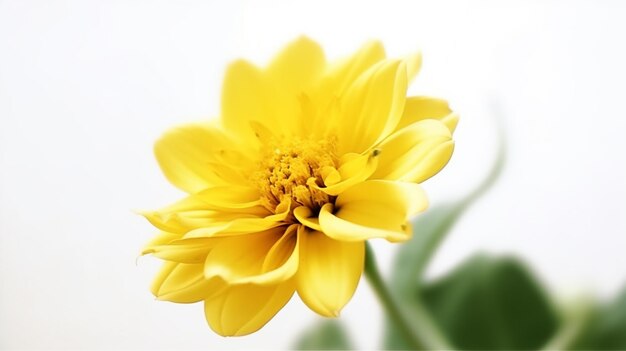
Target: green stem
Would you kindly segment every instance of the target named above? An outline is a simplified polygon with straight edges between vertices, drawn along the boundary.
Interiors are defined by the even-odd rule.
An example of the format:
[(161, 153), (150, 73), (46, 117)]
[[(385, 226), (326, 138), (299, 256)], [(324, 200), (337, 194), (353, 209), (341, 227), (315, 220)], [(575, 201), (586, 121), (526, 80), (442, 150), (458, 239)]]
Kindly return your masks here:
[(453, 349), (442, 336), (428, 314), (420, 303), (416, 302), (410, 306), (411, 314), (407, 313), (408, 308), (400, 306), (398, 299), (390, 291), (380, 275), (377, 265), (375, 255), (369, 243), (366, 243), (365, 274), (367, 279), (373, 288), (387, 315), (403, 335), (405, 340), (410, 344), (411, 349), (418, 350), (430, 349), (447, 350)]
[(566, 350), (571, 348), (579, 339), (585, 331), (593, 316), (594, 306), (591, 298), (587, 296), (581, 296), (572, 303), (564, 308), (564, 322), (560, 329), (555, 334), (552, 339), (548, 341), (542, 349), (546, 351), (553, 350)]
[(371, 285), (382, 305), (387, 315), (400, 330), (404, 337), (410, 344), (412, 349), (417, 350), (424, 349), (424, 346), (413, 332), (412, 329), (404, 317), (401, 309), (397, 302), (392, 296), (387, 288), (380, 275), (377, 265), (375, 255), (369, 243), (366, 243), (365, 270), (365, 274), (367, 279)]

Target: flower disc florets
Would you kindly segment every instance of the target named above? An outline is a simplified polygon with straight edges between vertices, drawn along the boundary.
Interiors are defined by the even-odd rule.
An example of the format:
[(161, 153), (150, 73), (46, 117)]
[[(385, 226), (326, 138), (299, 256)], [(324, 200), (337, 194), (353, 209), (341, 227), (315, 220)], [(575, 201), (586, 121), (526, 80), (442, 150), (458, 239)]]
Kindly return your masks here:
[(254, 176), (260, 190), (262, 205), (271, 211), (275, 210), (277, 205), (286, 200), (291, 200), (293, 208), (300, 206), (305, 206), (316, 212), (325, 204), (333, 201), (334, 197), (323, 192), (319, 187), (323, 186), (325, 176), (337, 167), (337, 158), (335, 154), (335, 143), (327, 140), (317, 140), (294, 138), (285, 142), (273, 141), (264, 146), (263, 155), (259, 169)]

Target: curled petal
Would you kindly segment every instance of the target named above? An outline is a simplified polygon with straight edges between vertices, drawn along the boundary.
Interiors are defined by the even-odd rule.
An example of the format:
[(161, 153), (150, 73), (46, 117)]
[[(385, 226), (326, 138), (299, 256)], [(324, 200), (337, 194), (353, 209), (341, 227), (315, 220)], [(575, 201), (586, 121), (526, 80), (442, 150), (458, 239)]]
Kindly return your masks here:
[(321, 231), (321, 226), (320, 226), (318, 218), (314, 217), (312, 212), (310, 208), (303, 206), (299, 206), (301, 207), (296, 208), (293, 213), (296, 218), (299, 222), (305, 226), (314, 230)]
[(409, 239), (411, 235), (411, 227), (407, 220), (409, 216), (424, 210), (428, 203), (424, 192), (418, 184), (379, 180), (371, 180), (358, 184), (339, 195), (336, 201), (336, 208), (331, 204), (324, 205), (320, 211), (319, 222), (324, 233), (334, 239), (346, 241), (360, 241), (372, 238), (384, 238), (390, 241), (404, 241)]
[(328, 172), (330, 174), (326, 178), (334, 177), (335, 179), (329, 185), (322, 187), (318, 186), (312, 179), (308, 182), (309, 186), (322, 191), (330, 195), (337, 195), (354, 185), (365, 180), (375, 172), (378, 164), (378, 160), (379, 150), (373, 150), (372, 152), (362, 155), (350, 153), (345, 155), (340, 162), (341, 164), (336, 173)]
[(264, 232), (225, 238), (206, 258), (204, 273), (206, 278), (219, 277), (224, 280), (230, 285), (253, 283), (260, 285), (271, 285), (286, 281), (294, 275), (298, 267), (298, 244), (295, 230), (297, 226), (292, 225), (285, 232), (284, 228), (277, 228)]

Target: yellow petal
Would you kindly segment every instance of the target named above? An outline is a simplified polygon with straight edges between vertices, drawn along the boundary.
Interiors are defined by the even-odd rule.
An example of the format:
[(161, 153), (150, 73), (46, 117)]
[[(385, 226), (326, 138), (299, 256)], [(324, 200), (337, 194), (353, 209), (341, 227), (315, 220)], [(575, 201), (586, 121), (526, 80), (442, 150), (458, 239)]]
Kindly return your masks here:
[(312, 210), (308, 207), (300, 206), (293, 211), (294, 217), (302, 224), (309, 228), (320, 231), (322, 230), (318, 218), (314, 217)]
[(150, 254), (161, 259), (181, 263), (204, 263), (206, 258), (209, 253), (216, 245), (220, 240), (216, 238), (204, 238), (185, 240), (176, 240), (177, 238), (172, 241), (158, 245), (151, 245), (147, 247), (142, 251), (142, 255)]
[(380, 41), (370, 41), (364, 45), (353, 55), (336, 61), (328, 66), (318, 88), (305, 95), (300, 97), (300, 103), (304, 111), (306, 119), (302, 127), (306, 134), (318, 137), (322, 137), (336, 133), (337, 125), (343, 115), (339, 108), (339, 99), (359, 76), (373, 65), (385, 58), (385, 51)]
[(245, 186), (229, 185), (209, 188), (200, 192), (195, 195), (199, 200), (206, 204), (206, 208), (218, 210), (238, 210), (246, 208), (252, 208), (261, 204), (259, 191), (257, 189)]
[(220, 277), (230, 285), (237, 285), (251, 283), (262, 285), (271, 285), (286, 281), (294, 275), (297, 269), (298, 261), (297, 242), (295, 233), (296, 225), (292, 225), (286, 230), (282, 228), (277, 228), (263, 232), (226, 238), (212, 250), (206, 259), (204, 273), (206, 278)]
[(237, 166), (237, 173), (241, 173), (241, 169), (245, 169), (250, 166), (250, 161), (238, 151), (232, 149), (233, 141), (217, 128), (209, 123), (197, 123), (174, 128), (163, 135), (156, 143), (154, 147), (155, 156), (166, 178), (173, 184), (185, 192), (193, 193), (212, 186), (229, 184), (229, 180), (220, 177), (210, 165), (216, 161), (216, 155), (229, 155), (225, 168)]
[(338, 137), (338, 150), (340, 154), (351, 152), (361, 153), (381, 140), (394, 130), (400, 119), (403, 111), (408, 81), (405, 62), (395, 60), (386, 60), (375, 65), (361, 75), (350, 87), (341, 101), (341, 110), (342, 114), (337, 131)]
[(409, 181), (420, 183), (436, 174), (447, 164), (453, 152), (454, 144), (452, 137), (448, 129), (442, 122), (431, 119), (427, 119), (415, 123), (396, 132), (378, 146), (381, 150), (379, 165), (377, 169), (371, 177), (373, 179), (383, 179)]
[(294, 126), (299, 122), (300, 112), (297, 96), (288, 93), (259, 68), (244, 60), (237, 60), (228, 67), (224, 79), (222, 91), (222, 119), (224, 127), (232, 133), (239, 136), (240, 141), (250, 146), (258, 145), (258, 140), (252, 126), (254, 122), (264, 125), (274, 132), (277, 136), (288, 135), (297, 130)]
[(442, 121), (448, 128), (453, 133), (458, 122), (458, 115), (449, 108), (448, 102), (442, 99), (422, 96), (415, 96), (406, 98), (405, 107), (400, 121), (396, 129), (398, 130), (425, 119), (434, 119)]
[(180, 303), (191, 303), (201, 301), (210, 297), (222, 291), (225, 286), (224, 282), (217, 279), (208, 280), (204, 278), (203, 269), (204, 264), (191, 264), (170, 262), (166, 262), (151, 286), (151, 290), (158, 300), (162, 300)]
[(185, 197), (185, 198), (159, 210), (155, 211), (140, 211), (139, 213), (143, 216), (153, 225), (162, 231), (181, 235), (188, 230), (188, 227), (181, 222), (180, 218), (183, 217), (190, 213), (197, 213), (197, 211), (202, 211), (204, 204), (194, 197)]
[(300, 297), (307, 306), (316, 312), (327, 317), (336, 317), (344, 306), (352, 297), (362, 274), (364, 262), (364, 242), (345, 242), (332, 239), (318, 231), (302, 230), (300, 234), (300, 264), (297, 275), (297, 290)]
[(306, 37), (302, 36), (285, 47), (273, 60), (266, 70), (267, 74), (280, 86), (295, 96), (299, 95), (319, 78), (325, 67), (325, 60), (323, 51), (317, 43)]
[(179, 239), (183, 236), (182, 235), (177, 233), (173, 233), (162, 231), (161, 231), (145, 245), (143, 251), (148, 250), (153, 247), (167, 244), (172, 241), (175, 240)]
[(219, 226), (235, 219), (264, 217), (269, 215), (269, 211), (260, 206), (245, 208), (231, 209), (227, 211), (223, 210), (211, 210), (207, 204), (206, 199), (203, 199), (199, 196), (191, 195), (171, 205), (156, 211), (148, 211), (140, 212), (150, 223), (163, 231), (182, 235), (195, 229)]
[(411, 216), (425, 210), (428, 205), (426, 194), (421, 186), (417, 184), (407, 182), (380, 180), (369, 180), (356, 185), (338, 196), (334, 204), (340, 213), (343, 209), (349, 208), (354, 204), (363, 202), (368, 203), (380, 203), (393, 210), (401, 212), (406, 217)]
[(165, 280), (170, 274), (174, 268), (178, 267), (178, 263), (174, 262), (165, 262), (162, 266), (153, 280), (151, 284), (150, 289), (153, 295), (158, 296), (159, 289)]
[(210, 237), (215, 237), (236, 235), (260, 232), (285, 225), (285, 219), (289, 216), (291, 207), (291, 200), (288, 198), (276, 207), (276, 213), (263, 217), (249, 216), (247, 217), (241, 216), (241, 218), (233, 217), (232, 219), (209, 226), (192, 230), (188, 232), (184, 235), (184, 239)]
[(205, 301), (205, 317), (212, 330), (223, 336), (241, 336), (255, 332), (265, 325), (291, 298), (295, 290), (295, 283), (288, 281), (283, 283), (271, 286), (261, 286), (250, 284), (230, 286), (222, 293)]
[(379, 180), (371, 180), (359, 184), (347, 190), (338, 196), (335, 209), (332, 204), (325, 204), (319, 212), (319, 223), (324, 233), (334, 239), (346, 241), (360, 241), (372, 238), (384, 238), (390, 241), (404, 241), (409, 239), (411, 235), (411, 227), (407, 220), (409, 216), (424, 210), (428, 204), (425, 194), (420, 185), (413, 183), (409, 183)]
[[(310, 179), (307, 184), (310, 187), (318, 189), (330, 195), (337, 195), (354, 185), (367, 179), (374, 173), (378, 165), (378, 160), (379, 150), (374, 150), (369, 153), (362, 155), (351, 153), (347, 154), (342, 157), (341, 164), (336, 173), (330, 172), (333, 177), (341, 179), (338, 182), (336, 178), (327, 186), (321, 187), (316, 184), (314, 179)], [(326, 177), (325, 181), (330, 177)]]
[(409, 82), (413, 80), (416, 77), (419, 72), (421, 68), (422, 62), (422, 57), (421, 53), (417, 52), (407, 56), (404, 60), (407, 66), (407, 77)]
[(385, 58), (385, 51), (383, 45), (378, 41), (370, 41), (365, 44), (353, 55), (333, 63), (326, 75), (328, 77), (327, 81), (321, 90), (328, 91), (337, 96), (341, 96), (360, 75), (372, 66)]

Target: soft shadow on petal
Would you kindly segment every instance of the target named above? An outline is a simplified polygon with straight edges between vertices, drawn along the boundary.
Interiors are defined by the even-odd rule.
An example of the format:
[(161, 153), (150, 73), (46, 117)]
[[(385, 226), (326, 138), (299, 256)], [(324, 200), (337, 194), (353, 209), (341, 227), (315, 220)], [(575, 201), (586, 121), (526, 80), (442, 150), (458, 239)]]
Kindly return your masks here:
[(411, 227), (407, 220), (409, 216), (419, 212), (425, 210), (428, 204), (425, 194), (420, 185), (413, 183), (409, 183), (380, 180), (371, 180), (356, 185), (339, 195), (336, 201), (336, 208), (331, 204), (324, 205), (319, 214), (319, 222), (324, 233), (329, 236), (338, 240), (351, 241), (359, 241), (374, 238), (384, 238), (392, 242), (409, 240), (411, 233)]
[(332, 239), (321, 232), (303, 228), (299, 233), (300, 247), (300, 264), (297, 275), (297, 288), (298, 294), (308, 307), (320, 314), (327, 317), (337, 317), (340, 311), (354, 294), (363, 270), (364, 260), (364, 242), (345, 242)]
[(223, 336), (240, 336), (252, 333), (264, 326), (291, 298), (295, 290), (295, 282), (288, 281), (277, 285), (267, 286), (261, 286), (253, 284), (230, 286), (221, 293), (215, 296), (205, 300), (205, 317), (212, 330)]
[(407, 181), (420, 183), (433, 176), (445, 166), (451, 157), (454, 147), (451, 133), (442, 122), (431, 119), (426, 119), (408, 126), (396, 132), (379, 145), (381, 151), (379, 164), (377, 169), (371, 177), (373, 179), (385, 179)]

